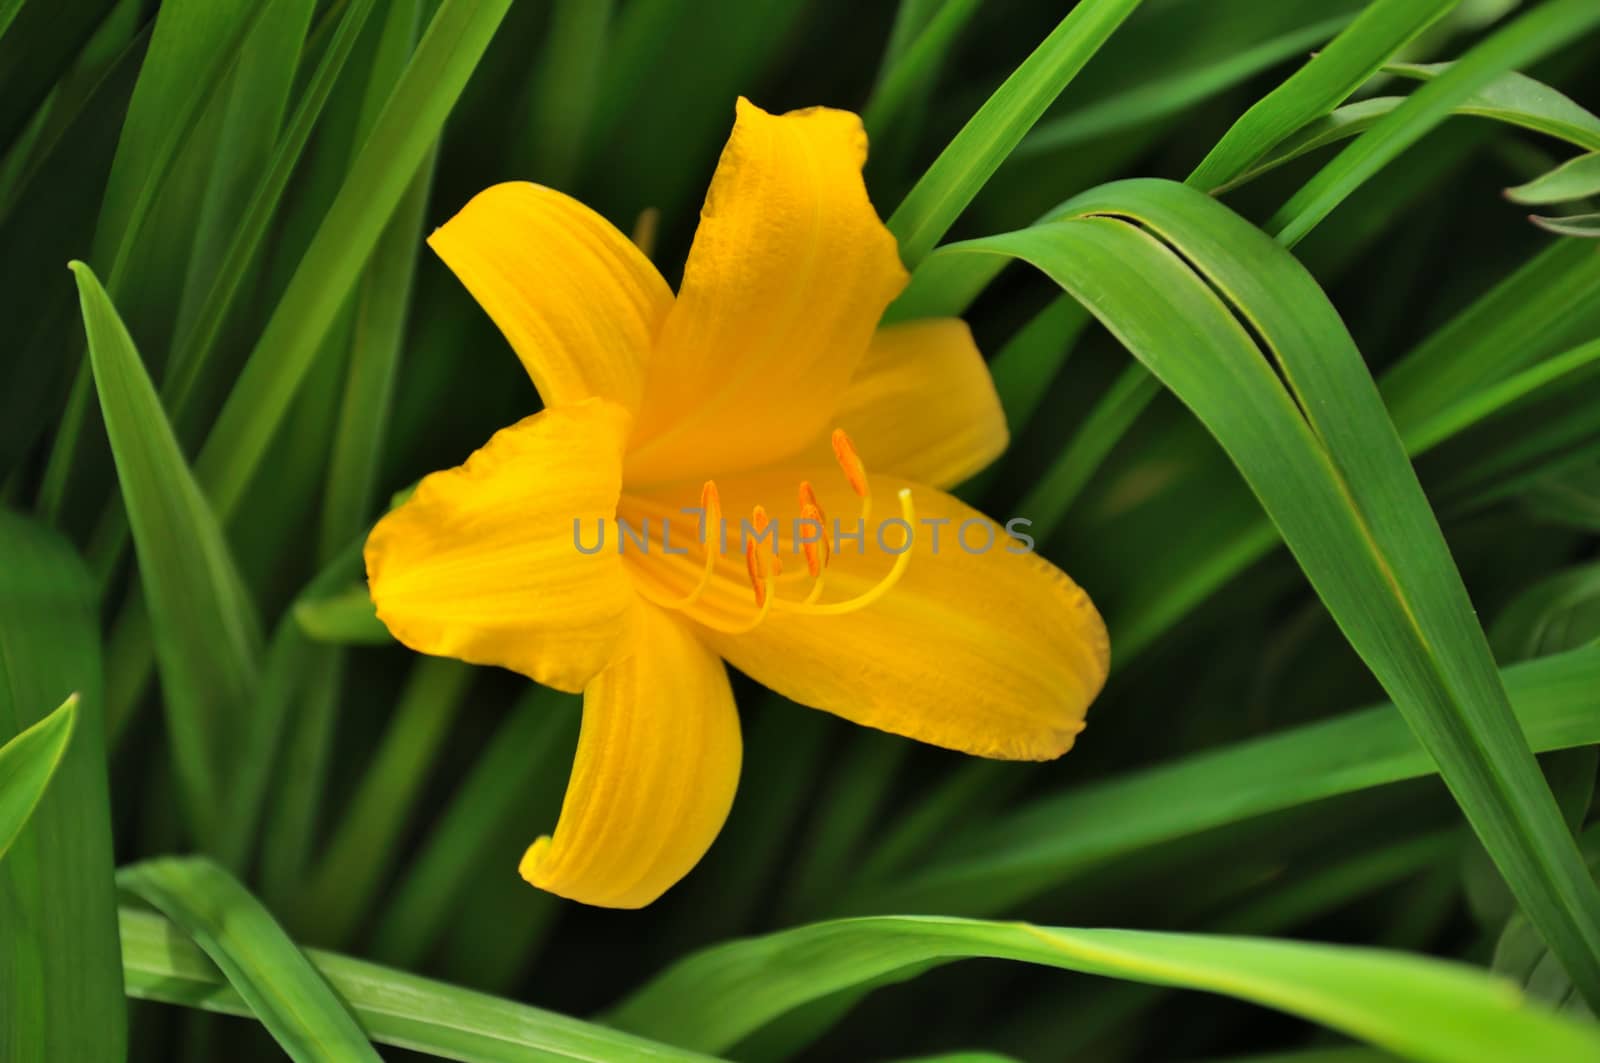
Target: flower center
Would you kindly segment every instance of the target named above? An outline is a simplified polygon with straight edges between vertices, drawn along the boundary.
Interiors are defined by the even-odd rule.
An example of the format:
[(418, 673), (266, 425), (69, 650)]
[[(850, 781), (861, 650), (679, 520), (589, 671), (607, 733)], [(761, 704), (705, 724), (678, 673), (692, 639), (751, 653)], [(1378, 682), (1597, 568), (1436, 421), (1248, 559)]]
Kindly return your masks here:
[[(773, 612), (815, 616), (837, 616), (851, 613), (876, 603), (900, 581), (910, 562), (915, 513), (910, 490), (901, 488), (897, 495), (903, 529), (896, 556), (888, 571), (868, 589), (852, 597), (832, 602), (821, 601), (827, 570), (839, 546), (829, 539), (826, 515), (810, 481), (801, 481), (798, 488), (800, 519), (795, 523), (796, 543), (804, 554), (811, 589), (802, 599), (784, 598), (779, 592), (778, 579), (783, 573), (778, 530), (764, 505), (754, 505), (748, 526), (755, 535), (744, 535), (745, 568), (756, 611), (745, 621), (730, 622), (698, 614), (695, 621), (725, 634), (740, 634), (753, 630)], [(677, 598), (662, 600), (646, 594), (658, 606), (681, 611), (693, 608), (713, 585), (723, 590), (737, 589), (737, 581), (717, 571), (717, 563), (726, 547), (720, 494), (714, 481), (706, 481), (701, 490), (701, 547), (703, 559), (699, 580), (691, 590)], [(863, 535), (871, 512), (872, 495), (866, 470), (848, 434), (837, 428), (831, 438), (833, 452), (847, 482), (860, 500), (860, 527), (857, 535)]]

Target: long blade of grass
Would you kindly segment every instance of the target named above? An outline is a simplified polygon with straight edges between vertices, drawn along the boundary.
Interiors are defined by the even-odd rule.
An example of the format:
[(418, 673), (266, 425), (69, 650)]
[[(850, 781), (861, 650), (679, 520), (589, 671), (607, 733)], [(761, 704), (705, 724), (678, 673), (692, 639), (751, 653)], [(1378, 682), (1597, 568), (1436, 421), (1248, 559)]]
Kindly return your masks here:
[(927, 13), (927, 19), (912, 33), (907, 27), (918, 21), (915, 3), (901, 3), (885, 66), (861, 112), (870, 142), (877, 142), (894, 123), (902, 119), (916, 100), (925, 99), (939, 70), (953, 45), (976, 13), (981, 0), (939, 0), (936, 10)]
[(55, 710), (0, 745), (0, 861), (4, 857), (33, 814), (61, 763), (76, 721), (78, 698), (74, 693)]
[[(209, 105), (238, 58), (241, 47), (275, 3), (248, 3), (243, 0), (184, 0), (162, 6), (135, 86), (101, 203), (91, 258), (105, 274), (110, 291), (117, 294), (130, 277), (139, 277), (142, 258), (158, 250), (154, 245), (176, 238), (174, 233), (156, 231), (152, 241), (147, 224), (172, 184), (169, 180), (182, 149), (191, 141)], [(40, 510), (53, 519), (61, 514), (76, 465), (92, 393), (86, 365), (79, 370), (51, 451), (40, 493)]]
[(422, 233), (423, 218), (432, 184), (433, 159), (430, 155), (377, 246), (357, 292), (348, 368), (323, 502), (319, 535), (319, 557), (325, 560), (362, 529), (372, 513), (377, 488), (378, 466), (388, 424)]
[(896, 235), (902, 259), (908, 268), (915, 269), (1064, 88), (1137, 6), (1141, 0), (1087, 0), (1077, 5), (977, 111), (912, 188), (888, 220), (888, 228)]
[(132, 340), (91, 269), (74, 262), (94, 378), (138, 555), (164, 689), (170, 740), (184, 786), (187, 812), (196, 835), (209, 846), (219, 841), (216, 813), (222, 806), (223, 780), (235, 751), (230, 739), (254, 696), (262, 647), (258, 619), (237, 573), (220, 526), (190, 472)]
[[(1390, 705), (1382, 705), (1210, 751), (1063, 794), (1038, 799), (986, 823), (979, 834), (953, 838), (919, 871), (863, 889), (844, 911), (936, 911), (975, 915), (996, 914), (1113, 858), (1284, 809), (1432, 774), (1437, 770)], [(1600, 740), (1600, 719), (1595, 719), (1593, 690), (1600, 681), (1600, 648), (1591, 647), (1507, 668), (1504, 674), (1520, 723), (1532, 746), (1541, 752), (1582, 746)]]
[(421, 962), (447, 929), (450, 918), (460, 908), (470, 880), (495, 864), (494, 845), (503, 837), (526, 832), (528, 823), (537, 821), (544, 794), (558, 790), (565, 782), (551, 786), (551, 775), (562, 779), (576, 740), (579, 711), (576, 697), (536, 686), (512, 710), (428, 834), (422, 848), (391, 891), (374, 934), (373, 955), (385, 962), (413, 966)]
[(110, 804), (101, 713), (101, 659), (95, 585), (69, 545), (53, 533), (5, 509), (0, 511), (0, 667), (0, 739), (9, 740), (37, 724), (46, 709), (78, 691), (78, 727), (55, 772), (55, 779), (0, 862), (0, 923), (6, 943), (0, 950), (0, 995), (6, 1020), (0, 1024), (0, 1059), (38, 1059), (44, 1045), (57, 1058), (120, 1062), (125, 1055), (126, 1019), (117, 952)]
[(1156, 78), (1132, 90), (1058, 118), (1043, 121), (1016, 147), (1015, 158), (1022, 159), (1089, 143), (1099, 138), (1176, 114), (1198, 101), (1203, 100), (1296, 56), (1302, 55), (1334, 37), (1350, 23), (1352, 15), (1339, 13), (1312, 23), (1298, 26), (1247, 47), (1236, 48), (1219, 61)]
[(373, 906), (382, 883), (398, 857), (402, 832), (417, 807), (434, 761), (441, 755), (449, 728), (465, 706), (467, 690), (475, 670), (458, 661), (423, 657), (415, 663), (392, 719), (323, 855), (301, 892), (295, 922), (309, 940), (333, 943), (347, 941)]
[[(1214, 188), (1213, 192), (1223, 192), (1253, 180), (1304, 155), (1366, 132), (1405, 103), (1405, 97), (1380, 96), (1347, 105), (1309, 124), (1284, 140), (1231, 182)], [(1538, 96), (1512, 100), (1500, 98), (1498, 93), (1484, 91), (1473, 95), (1451, 110), (1453, 115), (1484, 118), (1560, 138), (1581, 148), (1591, 148), (1600, 142), (1600, 133), (1588, 123), (1574, 123), (1542, 106), (1545, 101)]]
[[(1303, 267), (1262, 233), (1208, 197), (1171, 182), (1135, 181), (1095, 190), (1076, 201), (1080, 213), (1131, 215), (1173, 241), (1261, 332), (1289, 383), (1286, 392), (1225, 306), (1186, 273), (1180, 261), (1133, 229), (1086, 218), (974, 243), (975, 250), (1014, 254), (1033, 263), (1089, 305), (1112, 331), (1198, 415), (1240, 468), (1334, 617), (1439, 765), (1442, 776), (1527, 911), (1591, 998), (1600, 1001), (1600, 892), (1588, 875), (1519, 730), (1464, 588), (1378, 392), (1337, 314)], [(1191, 292), (1183, 312), (1158, 325), (1157, 278)], [(1083, 270), (1091, 258), (1103, 267), (1092, 282)]]
[(1149, 984), (1205, 990), (1283, 1010), (1414, 1059), (1451, 1063), (1499, 1063), (1508, 1058), (1582, 1058), (1600, 1051), (1600, 1032), (1532, 1003), (1506, 983), (1464, 965), (1380, 950), (1253, 938), (1121, 930), (1087, 930), (930, 917), (881, 917), (816, 924), (716, 947), (683, 960), (637, 992), (608, 1017), (621, 1028), (710, 1051), (723, 1051), (768, 1023), (802, 1005), (868, 983), (905, 980), (933, 966), (968, 957), (999, 958)]
[(1351, 193), (1449, 115), (1454, 108), (1506, 71), (1531, 63), (1600, 25), (1600, 9), (1588, 0), (1551, 0), (1530, 10), (1476, 46), (1445, 71), (1419, 88), (1399, 107), (1332, 160), (1285, 204), (1266, 226), (1286, 246), (1294, 246), (1331, 213)]
[(196, 476), (224, 518), (236, 508), (312, 361), (325, 331), (331, 326), (360, 271), (441, 130), (443, 123), (509, 6), (509, 0), (444, 0), (350, 169), (344, 183), (242, 371), (195, 464)]
[[(544, 1061), (706, 1063), (710, 1056), (650, 1041), (590, 1023), (339, 955), (308, 948), (301, 953), (347, 1004), (372, 1040), (466, 1063), (532, 1063)], [(120, 914), (124, 970), (129, 996), (249, 1017), (256, 1012), (180, 929), (158, 915), (124, 907)]]
[(380, 1059), (344, 1002), (266, 910), (240, 883), (217, 865), (202, 858), (165, 858), (132, 865), (117, 872), (118, 885), (149, 903), (186, 932), (225, 975), (230, 985), (291, 1059), (301, 1063), (340, 1063)]
[(1370, 77), (1403, 46), (1456, 7), (1460, 0), (1376, 0), (1309, 62), (1240, 117), (1191, 174), (1186, 183), (1209, 191), (1233, 181), (1286, 137), (1337, 106)]

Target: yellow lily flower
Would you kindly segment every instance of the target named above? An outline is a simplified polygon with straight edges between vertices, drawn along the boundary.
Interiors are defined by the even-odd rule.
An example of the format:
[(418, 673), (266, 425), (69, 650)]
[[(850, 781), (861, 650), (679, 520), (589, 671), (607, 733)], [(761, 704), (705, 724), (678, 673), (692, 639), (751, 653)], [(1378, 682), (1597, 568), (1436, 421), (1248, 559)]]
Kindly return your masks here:
[[(547, 187), (510, 182), (484, 190), (428, 240), (511, 342), (543, 399), (544, 410), (498, 432), (461, 466), (425, 477), (411, 498), (379, 522), (365, 547), (370, 588), (379, 616), (401, 643), (422, 652), (504, 667), (585, 699), (576, 761), (556, 830), (527, 849), (520, 872), (532, 885), (593, 906), (645, 906), (689, 872), (727, 818), (741, 767), (741, 734), (724, 661), (796, 702), (920, 741), (986, 757), (1045, 760), (1069, 750), (1109, 668), (1106, 628), (1087, 595), (1064, 574), (1004, 535), (977, 512), (943, 491), (989, 464), (1008, 443), (1005, 422), (984, 361), (961, 320), (929, 320), (878, 328), (880, 315), (908, 280), (893, 238), (874, 212), (861, 177), (867, 138), (856, 115), (822, 107), (773, 116), (742, 99), (707, 197), (677, 296), (641, 251), (591, 209)], [(644, 544), (622, 538), (623, 527), (649, 529)], [(716, 530), (728, 513), (727, 549)], [(740, 535), (743, 520), (766, 538)]]

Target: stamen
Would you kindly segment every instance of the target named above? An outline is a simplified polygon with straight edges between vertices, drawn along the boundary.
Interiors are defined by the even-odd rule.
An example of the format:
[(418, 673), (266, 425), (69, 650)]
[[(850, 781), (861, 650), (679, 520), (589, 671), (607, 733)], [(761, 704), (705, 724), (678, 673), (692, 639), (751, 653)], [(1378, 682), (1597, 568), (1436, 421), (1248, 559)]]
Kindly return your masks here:
[[(757, 539), (762, 538), (769, 526), (773, 523), (764, 506), (758, 504), (753, 507), (752, 516), (752, 524)], [(771, 560), (775, 575), (781, 575), (783, 571), (783, 566), (779, 552), (778, 536), (781, 529), (774, 527)]]
[(855, 448), (847, 433), (841, 428), (836, 428), (831, 435), (831, 442), (835, 456), (852, 488), (859, 497), (866, 498), (870, 494), (865, 469)]
[(801, 523), (808, 527), (814, 525), (818, 533), (815, 539), (805, 535), (798, 536), (802, 550), (806, 558), (808, 572), (813, 579), (818, 578), (831, 557), (831, 553), (826, 536), (826, 529), (820, 509), (813, 504), (807, 503), (802, 505), (800, 516)]
[(708, 480), (703, 486), (701, 494), (701, 517), (703, 524), (701, 539), (704, 555), (703, 568), (697, 584), (685, 596), (656, 604), (669, 609), (682, 609), (693, 605), (699, 600), (709, 586), (714, 575), (716, 561), (721, 552), (720, 533), (722, 522), (722, 513), (719, 493), (714, 481)]
[(903, 548), (896, 557), (888, 573), (874, 586), (856, 597), (833, 603), (813, 604), (809, 599), (804, 602), (777, 602), (779, 610), (806, 615), (844, 615), (867, 607), (878, 601), (898, 583), (909, 566), (912, 552), (911, 540), (916, 523), (915, 513), (910, 488), (904, 488), (898, 492), (901, 514), (908, 530), (904, 534), (902, 544)]
[(841, 428), (835, 428), (831, 436), (831, 443), (836, 459), (852, 489), (862, 500), (862, 521), (864, 522), (870, 517), (871, 501), (870, 488), (865, 468), (848, 434)]
[[(825, 570), (831, 556), (823, 515), (819, 506), (811, 502), (802, 502), (801, 520), (815, 522), (818, 537), (814, 540), (807, 536), (799, 535), (809, 574), (814, 582), (812, 587), (802, 604), (812, 604), (819, 600), (823, 590)], [(805, 498), (810, 491), (810, 484), (802, 482), (801, 497)]]
[(760, 608), (765, 606), (769, 597), (768, 576), (765, 564), (760, 552), (756, 547), (754, 541), (746, 541), (746, 559), (748, 575), (754, 592), (756, 605)]

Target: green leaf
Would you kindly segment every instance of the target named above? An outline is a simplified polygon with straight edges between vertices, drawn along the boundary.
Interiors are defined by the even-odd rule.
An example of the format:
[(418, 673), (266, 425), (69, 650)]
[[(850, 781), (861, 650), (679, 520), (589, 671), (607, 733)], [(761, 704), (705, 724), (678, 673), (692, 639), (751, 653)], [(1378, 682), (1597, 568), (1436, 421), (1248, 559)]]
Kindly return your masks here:
[(522, 155), (527, 161), (526, 171), (545, 184), (560, 188), (568, 187), (579, 168), (588, 142), (589, 124), (607, 57), (608, 34), (615, 0), (556, 0), (552, 7), (544, 46), (528, 86), (527, 105), (531, 118)]
[(1307, 64), (1242, 115), (1189, 176), (1187, 183), (1209, 191), (1230, 183), (1292, 133), (1336, 107), (1371, 76), (1405, 44), (1457, 6), (1458, 0), (1376, 0)]
[[(187, 210), (182, 194), (203, 179), (209, 153), (190, 154), (187, 167), (179, 164), (185, 148), (191, 146), (244, 42), (275, 4), (228, 0), (182, 0), (162, 5), (134, 88), (100, 206), (91, 258), (119, 299), (129, 284), (164, 284), (173, 265), (181, 272), (188, 247), (176, 227), (150, 226), (160, 207), (176, 203)], [(81, 462), (80, 450), (91, 394), (86, 366), (80, 368), (47, 464), (39, 504), (46, 515), (59, 516), (65, 506), (69, 482)]]
[(58, 769), (75, 725), (78, 697), (75, 693), (51, 713), (0, 745), (0, 861), (26, 825)]
[(92, 580), (68, 544), (49, 531), (0, 508), (0, 735), (7, 742), (40, 722), (45, 707), (59, 704), (76, 690), (78, 725), (55, 770), (55, 778), (0, 862), (0, 927), (5, 928), (0, 957), (0, 997), (6, 1020), (0, 1024), (0, 1059), (36, 1060), (47, 1045), (52, 1058), (121, 1061), (125, 1055), (126, 1025), (116, 933), (110, 806), (101, 715), (101, 656), (97, 630), (97, 600)]
[(678, 963), (626, 1000), (608, 1019), (620, 1028), (713, 1052), (722, 1051), (794, 1008), (872, 981), (901, 981), (933, 966), (970, 957), (1000, 958), (1143, 983), (1211, 991), (1282, 1010), (1414, 1059), (1452, 1063), (1501, 1063), (1508, 1058), (1577, 1059), (1600, 1053), (1600, 1033), (1530, 1003), (1509, 984), (1463, 965), (1379, 950), (1251, 938), (1119, 930), (1085, 930), (943, 918), (894, 916), (822, 923), (714, 947)]
[(165, 695), (169, 735), (184, 788), (187, 810), (196, 835), (210, 846), (219, 842), (217, 812), (222, 806), (224, 779), (234, 751), (231, 737), (255, 694), (261, 651), (259, 623), (236, 570), (220, 527), (188, 468), (137, 350), (90, 267), (76, 262), (71, 265), (78, 283), (94, 378), (139, 559)]
[[(999, 913), (1110, 859), (1284, 809), (1430, 774), (1437, 769), (1390, 705), (1383, 705), (1190, 756), (1174, 762), (1029, 802), (1006, 814), (989, 817), (975, 837), (953, 838), (917, 872), (864, 889), (844, 909), (851, 912), (891, 910), (985, 915)], [(1600, 647), (1590, 647), (1505, 669), (1504, 676), (1522, 728), (1537, 751), (1571, 748), (1600, 741), (1600, 720), (1593, 711), (1592, 689), (1600, 682)]]
[(1209, 197), (1171, 182), (1129, 181), (1085, 193), (1066, 209), (1081, 215), (1115, 214), (1134, 218), (1172, 242), (1238, 309), (1265, 341), (1288, 383), (1286, 391), (1249, 336), (1216, 295), (1172, 252), (1131, 226), (1089, 216), (954, 247), (1024, 258), (1078, 297), (1214, 434), (1248, 481), (1333, 616), (1440, 767), (1441, 775), (1530, 916), (1589, 997), (1600, 1001), (1600, 892), (1589, 878), (1519, 729), (1454, 563), (1365, 365), (1336, 312), (1304, 268), (1273, 241)]
[[(977, 12), (980, 0), (938, 0), (937, 7), (909, 41), (891, 40), (888, 59), (861, 113), (871, 143), (877, 143), (895, 123), (903, 120), (915, 101), (926, 99), (937, 75), (955, 42)], [(910, 37), (909, 25), (914, 21), (914, 4), (903, 2), (897, 12), (896, 31), (906, 30), (901, 37)]]
[(1351, 22), (1351, 14), (1337, 13), (1309, 25), (1296, 25), (1281, 34), (1244, 46), (1231, 47), (1219, 61), (1206, 63), (1194, 69), (1179, 69), (1132, 89), (1057, 118), (1042, 121), (1018, 146), (1013, 157), (1023, 159), (1086, 144), (1094, 140), (1178, 113), (1198, 101), (1203, 100), (1330, 40)]
[(1017, 505), (1017, 512), (1026, 514), (1033, 523), (1028, 532), (1046, 541), (1057, 530), (1070, 507), (1117, 442), (1160, 391), (1160, 383), (1140, 365), (1128, 366), (1080, 425), (1070, 441)]
[(444, 750), (444, 739), (466, 703), (467, 688), (476, 670), (457, 660), (422, 658), (415, 663), (392, 718), (367, 768), (362, 774), (341, 821), (335, 826), (327, 849), (301, 893), (296, 922), (310, 939), (333, 943), (346, 941), (375, 903), (386, 875), (398, 861), (405, 828), (419, 805), (432, 768)]
[(1141, 0), (1083, 0), (982, 105), (907, 194), (886, 223), (898, 241), (901, 257), (908, 268), (915, 269), (1060, 93), (1137, 6)]
[(1387, 370), (1379, 383), (1394, 420), (1409, 432), (1483, 390), (1565, 348), (1593, 338), (1600, 323), (1600, 257), (1585, 245), (1558, 241), (1535, 256), (1437, 330)]
[(228, 983), (284, 1050), (296, 1063), (336, 1063), (380, 1059), (343, 1001), (255, 898), (220, 867), (202, 858), (164, 858), (122, 868), (117, 874), (117, 884), (157, 908), (192, 938), (226, 976)]
[(257, 267), (266, 235), (298, 163), (370, 15), (375, 0), (349, 0), (296, 107), (256, 185), (205, 292), (203, 299), (180, 320), (175, 349), (163, 387), (164, 396), (180, 414), (187, 412), (214, 354), (223, 326), (248, 274)]
[(1585, 239), (1600, 239), (1600, 213), (1554, 217), (1534, 215), (1528, 219), (1543, 230), (1561, 236)]
[[(687, 1050), (653, 1042), (572, 1018), (334, 954), (308, 949), (293, 955), (297, 969), (308, 961), (348, 1006), (373, 1040), (466, 1063), (515, 1063), (570, 1059), (587, 1063), (629, 1063), (651, 1061), (706, 1063), (707, 1057)], [(202, 951), (191, 944), (173, 924), (151, 913), (124, 908), (121, 912), (122, 947), (128, 995), (245, 1017), (256, 1014), (236, 985), (229, 985)]]
[(112, 7), (112, 0), (88, 0), (63, 8), (47, 0), (18, 0), (0, 22), (0, 151), (10, 147), (35, 109), (41, 105)]
[(1600, 24), (1600, 8), (1588, 0), (1548, 0), (1496, 32), (1411, 95), (1407, 100), (1329, 163), (1285, 204), (1266, 226), (1285, 246), (1293, 246), (1328, 216), (1351, 193), (1447, 117), (1454, 108), (1508, 70), (1535, 61)]
[(319, 557), (325, 559), (367, 525), (376, 498), (379, 463), (393, 403), (393, 394), (422, 237), (423, 219), (432, 182), (434, 157), (430, 155), (375, 249), (356, 296), (348, 366), (321, 514)]
[(409, 862), (389, 895), (374, 935), (373, 955), (388, 962), (410, 966), (418, 964), (437, 943), (463, 906), (472, 881), (498, 865), (495, 846), (510, 841), (502, 857), (517, 853), (516, 844), (527, 844), (529, 825), (557, 815), (576, 740), (580, 710), (579, 698), (536, 685), (515, 705), (429, 831), (418, 855)]
[(441, 130), (445, 120), (509, 6), (509, 0), (444, 0), (350, 168), (340, 191), (250, 355), (195, 464), (196, 475), (224, 519), (234, 511), (306, 374), (327, 329), (332, 325), (363, 266)]
[(1505, 195), (1514, 202), (1526, 205), (1543, 205), (1577, 200), (1600, 194), (1600, 150), (1568, 160), (1553, 170), (1533, 180), (1506, 190)]
[(1600, 564), (1590, 564), (1558, 573), (1526, 589), (1498, 616), (1490, 632), (1492, 644), (1503, 659), (1529, 659), (1562, 651), (1600, 638)]
[(377, 617), (374, 604), (364, 582), (324, 597), (301, 598), (292, 608), (293, 619), (305, 634), (316, 641), (340, 645), (391, 645), (395, 640)]
[[(1530, 80), (1517, 75), (1509, 75), (1455, 107), (1451, 114), (1483, 118), (1561, 138), (1578, 147), (1590, 147), (1600, 142), (1600, 136), (1588, 121), (1581, 124), (1568, 121), (1568, 116), (1545, 105), (1553, 98), (1569, 103), (1566, 98), (1546, 88), (1542, 94), (1494, 91), (1502, 84), (1514, 87)], [(1237, 178), (1212, 190), (1219, 193), (1256, 179), (1266, 173), (1311, 152), (1366, 132), (1405, 103), (1404, 97), (1379, 96), (1341, 107), (1330, 115), (1310, 123), (1285, 140)]]

